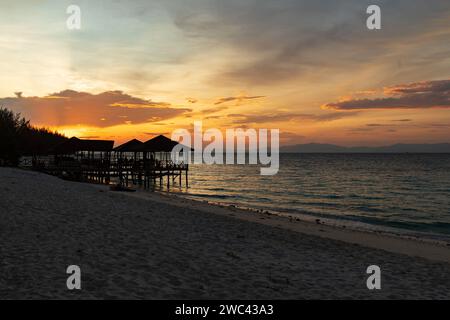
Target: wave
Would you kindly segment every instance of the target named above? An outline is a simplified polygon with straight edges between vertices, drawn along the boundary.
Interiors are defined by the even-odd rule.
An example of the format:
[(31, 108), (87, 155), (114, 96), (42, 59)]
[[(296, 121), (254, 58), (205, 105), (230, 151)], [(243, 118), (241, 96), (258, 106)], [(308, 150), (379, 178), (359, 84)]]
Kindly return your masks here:
[(260, 177), (254, 167), (244, 166), (195, 166), (191, 172), (190, 189), (185, 193), (191, 197), (247, 207), (299, 214), (308, 214), (333, 219), (366, 223), (371, 225), (400, 228), (406, 230), (423, 230), (448, 235), (450, 220), (450, 170), (446, 170), (446, 163), (450, 163), (450, 155), (416, 155), (412, 157), (391, 155), (363, 156), (365, 157), (326, 155), (281, 154), (279, 174), (275, 176)]

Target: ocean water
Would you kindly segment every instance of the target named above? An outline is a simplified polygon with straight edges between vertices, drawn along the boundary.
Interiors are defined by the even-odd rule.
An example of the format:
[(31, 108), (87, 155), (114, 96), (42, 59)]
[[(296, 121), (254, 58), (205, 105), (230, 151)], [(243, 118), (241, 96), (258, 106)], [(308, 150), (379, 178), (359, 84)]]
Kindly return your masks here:
[(235, 206), (273, 211), (294, 216), (316, 217), (344, 223), (376, 228), (393, 228), (407, 233), (435, 235), (450, 239), (450, 154), (280, 154), (280, 172), (274, 176), (261, 176), (257, 165), (190, 165), (190, 189), (178, 190), (184, 197)]

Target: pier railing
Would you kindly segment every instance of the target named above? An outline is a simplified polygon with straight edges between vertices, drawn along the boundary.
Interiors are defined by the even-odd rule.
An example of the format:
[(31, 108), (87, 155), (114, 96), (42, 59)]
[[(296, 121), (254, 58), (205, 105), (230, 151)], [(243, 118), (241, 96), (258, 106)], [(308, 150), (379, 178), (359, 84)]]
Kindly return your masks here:
[(162, 186), (166, 184), (168, 188), (176, 183), (178, 177), (178, 185), (182, 187), (182, 176), (185, 175), (185, 187), (188, 187), (188, 172), (189, 168), (188, 164), (182, 163), (175, 163), (170, 160), (144, 159), (140, 159), (102, 158), (53, 157), (46, 157), (44, 158), (35, 157), (22, 160), (24, 166), (53, 175), (77, 181), (84, 181), (109, 184), (112, 180), (116, 180), (119, 184), (133, 185), (142, 185), (147, 188), (150, 188), (156, 184)]

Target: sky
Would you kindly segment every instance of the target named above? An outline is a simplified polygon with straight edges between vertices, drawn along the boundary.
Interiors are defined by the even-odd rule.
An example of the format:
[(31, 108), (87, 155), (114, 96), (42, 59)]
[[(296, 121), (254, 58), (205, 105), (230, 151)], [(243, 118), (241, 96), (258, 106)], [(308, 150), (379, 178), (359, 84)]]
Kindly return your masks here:
[[(302, 143), (331, 143), (348, 146), (364, 145), (377, 146), (398, 143), (427, 143), (450, 142), (450, 0), (369, 0), (307, 0), (88, 0), (26, 0), (10, 1), (0, 0), (0, 106), (19, 112), (37, 126), (44, 126), (71, 136), (94, 139), (113, 139), (119, 144), (135, 137), (144, 141), (158, 134), (170, 135), (174, 129), (191, 129), (195, 120), (202, 120), (204, 128), (280, 129), (282, 145)], [(381, 7), (381, 30), (368, 30), (366, 9), (371, 3)], [(66, 12), (68, 5), (77, 5), (81, 10), (81, 29), (69, 30), (65, 24), (69, 16)]]

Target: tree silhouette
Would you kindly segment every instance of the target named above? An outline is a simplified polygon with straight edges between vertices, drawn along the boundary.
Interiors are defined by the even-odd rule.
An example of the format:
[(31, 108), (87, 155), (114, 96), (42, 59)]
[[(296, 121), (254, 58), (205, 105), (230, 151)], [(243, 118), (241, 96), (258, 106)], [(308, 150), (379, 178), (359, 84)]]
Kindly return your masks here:
[(21, 117), (20, 113), (15, 113), (12, 111), (5, 108), (0, 108), (0, 165), (9, 165), (13, 166), (17, 165), (21, 156), (30, 156), (43, 155), (53, 146), (67, 139), (66, 137), (56, 132), (54, 132), (46, 128), (37, 128), (31, 125), (25, 118)]

